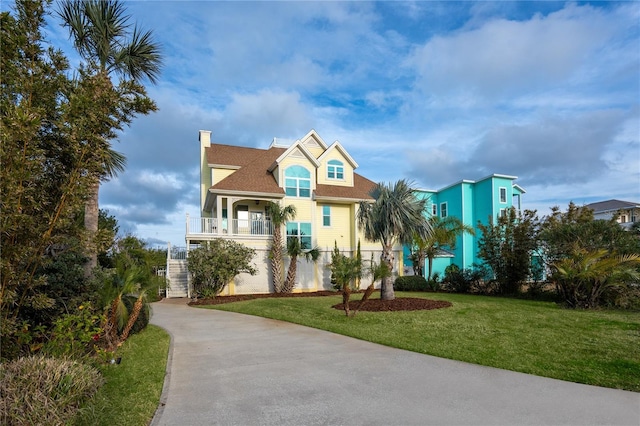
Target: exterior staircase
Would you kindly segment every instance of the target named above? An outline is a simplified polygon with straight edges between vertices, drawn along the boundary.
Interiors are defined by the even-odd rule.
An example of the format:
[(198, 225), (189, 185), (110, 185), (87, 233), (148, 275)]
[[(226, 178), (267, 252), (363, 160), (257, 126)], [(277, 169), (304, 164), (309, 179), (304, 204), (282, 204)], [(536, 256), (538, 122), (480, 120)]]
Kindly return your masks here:
[(187, 261), (182, 259), (167, 259), (167, 271), (166, 276), (167, 280), (166, 297), (169, 298), (180, 298), (189, 297), (188, 278)]

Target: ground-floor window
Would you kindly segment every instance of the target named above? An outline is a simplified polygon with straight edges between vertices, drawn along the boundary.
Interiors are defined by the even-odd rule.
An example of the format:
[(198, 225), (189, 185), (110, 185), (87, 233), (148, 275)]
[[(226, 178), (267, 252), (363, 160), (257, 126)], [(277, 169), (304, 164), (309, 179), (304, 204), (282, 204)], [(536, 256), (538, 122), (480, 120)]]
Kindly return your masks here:
[(312, 249), (312, 228), (311, 223), (307, 222), (287, 222), (287, 241), (291, 238), (298, 238), (303, 249)]

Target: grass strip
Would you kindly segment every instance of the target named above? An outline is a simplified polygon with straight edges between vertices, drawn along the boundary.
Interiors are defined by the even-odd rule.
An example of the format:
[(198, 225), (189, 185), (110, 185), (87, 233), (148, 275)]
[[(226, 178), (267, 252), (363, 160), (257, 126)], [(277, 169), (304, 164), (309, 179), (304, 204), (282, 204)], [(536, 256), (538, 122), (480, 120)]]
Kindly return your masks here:
[(75, 425), (103, 425), (108, 426), (125, 425), (129, 426), (149, 424), (158, 406), (163, 386), (170, 338), (164, 330), (154, 325), (148, 325), (143, 331), (130, 337), (117, 352), (116, 357), (122, 357), (121, 363), (104, 365), (101, 369), (106, 382), (89, 403), (82, 407), (79, 415), (76, 419)]
[(396, 312), (359, 312), (355, 318), (346, 318), (343, 312), (330, 307), (341, 302), (341, 296), (298, 298), (268, 298), (211, 306), (207, 308), (244, 313), (300, 324), (389, 346), (450, 359), (580, 383), (640, 392), (640, 313), (615, 310), (569, 310), (549, 302), (458, 294), (397, 292), (397, 297), (420, 297), (451, 302), (453, 307), (426, 311)]

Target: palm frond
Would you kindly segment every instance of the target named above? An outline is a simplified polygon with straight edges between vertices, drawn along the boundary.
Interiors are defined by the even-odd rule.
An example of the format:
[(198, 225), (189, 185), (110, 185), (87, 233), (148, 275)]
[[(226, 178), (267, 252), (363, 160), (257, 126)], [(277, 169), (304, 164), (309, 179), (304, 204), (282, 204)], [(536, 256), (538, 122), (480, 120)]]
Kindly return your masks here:
[(101, 179), (105, 181), (113, 178), (125, 170), (126, 162), (126, 158), (123, 154), (112, 149), (108, 148), (104, 153), (103, 158), (100, 160), (103, 166)]

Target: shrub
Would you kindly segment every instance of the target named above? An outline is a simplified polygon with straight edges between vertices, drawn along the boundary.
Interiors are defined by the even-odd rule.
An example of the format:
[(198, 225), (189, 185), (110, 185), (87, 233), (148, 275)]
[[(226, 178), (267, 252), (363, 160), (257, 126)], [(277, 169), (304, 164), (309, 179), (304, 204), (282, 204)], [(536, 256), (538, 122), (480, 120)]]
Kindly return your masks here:
[(217, 238), (208, 242), (207, 245), (190, 251), (187, 261), (189, 270), (192, 275), (194, 291), (200, 297), (214, 297), (219, 294), (234, 277), (241, 273), (257, 274), (257, 270), (251, 263), (256, 251), (232, 240)]
[(411, 276), (401, 276), (397, 278), (394, 284), (394, 289), (400, 291), (427, 291), (428, 287), (426, 279), (424, 277), (416, 275)]
[(448, 266), (445, 270), (445, 276), (443, 282), (443, 287), (448, 291), (459, 293), (472, 293), (489, 294), (494, 291), (494, 281), (488, 279), (488, 272), (486, 268), (479, 266), (462, 270), (456, 264)]
[(60, 359), (38, 357), (18, 358), (12, 362), (0, 365), (0, 414), (4, 425), (40, 425), (67, 424), (72, 420), (81, 404), (92, 396), (103, 383), (102, 375), (96, 369), (80, 362)]
[(435, 292), (439, 291), (442, 289), (442, 285), (440, 281), (440, 277), (438, 272), (432, 274), (431, 278), (427, 282), (428, 289)]
[(621, 255), (603, 249), (592, 251), (576, 248), (570, 256), (552, 265), (554, 271), (552, 276), (559, 294), (563, 299), (566, 305), (573, 308), (596, 308), (607, 301), (615, 303), (616, 298), (622, 296), (621, 302), (627, 298), (640, 280), (640, 273), (637, 269), (640, 265), (640, 254)]
[(610, 307), (640, 311), (640, 286), (636, 284), (632, 284), (625, 287), (618, 287), (607, 289), (603, 295), (603, 300), (602, 305)]
[(101, 325), (104, 321), (104, 317), (96, 313), (91, 304), (87, 302), (78, 306), (74, 312), (62, 315), (55, 322), (52, 330), (50, 340), (44, 345), (43, 352), (46, 354), (55, 357), (63, 357), (80, 358), (93, 352), (94, 344), (99, 338), (103, 331)]

